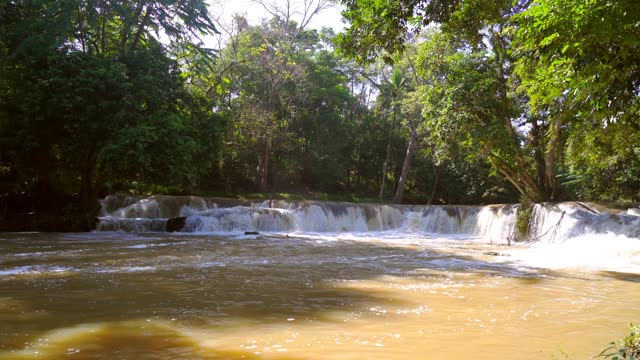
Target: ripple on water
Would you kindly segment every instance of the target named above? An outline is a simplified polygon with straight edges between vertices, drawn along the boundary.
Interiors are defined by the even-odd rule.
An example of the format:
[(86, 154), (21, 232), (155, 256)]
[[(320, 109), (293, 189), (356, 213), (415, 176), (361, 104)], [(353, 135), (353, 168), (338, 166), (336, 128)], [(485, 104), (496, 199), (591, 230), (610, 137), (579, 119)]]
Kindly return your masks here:
[(158, 247), (163, 247), (179, 245), (187, 244), (188, 242), (183, 241), (181, 242), (175, 242), (155, 243), (146, 243), (127, 246), (122, 247), (124, 248), (135, 249), (140, 249)]
[(57, 274), (69, 272), (74, 272), (79, 270), (73, 267), (55, 266), (33, 265), (27, 265), (25, 266), (21, 266), (0, 270), (0, 276), (8, 276), (31, 275), (36, 275)]
[(209, 262), (207, 262), (201, 263), (196, 265), (196, 267), (200, 268), (219, 267), (226, 267), (226, 264), (221, 262), (213, 261)]
[(157, 267), (151, 266), (125, 266), (117, 268), (112, 267), (110, 268), (101, 268), (94, 271), (97, 273), (125, 273), (148, 272), (153, 272), (157, 270)]

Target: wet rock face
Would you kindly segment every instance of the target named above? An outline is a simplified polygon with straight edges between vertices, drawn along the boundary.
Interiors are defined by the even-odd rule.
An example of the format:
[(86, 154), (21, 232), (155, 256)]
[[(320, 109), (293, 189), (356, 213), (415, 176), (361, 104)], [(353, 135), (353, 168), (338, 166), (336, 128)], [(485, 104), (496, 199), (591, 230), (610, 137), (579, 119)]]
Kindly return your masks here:
[(176, 232), (180, 231), (184, 228), (186, 221), (186, 217), (177, 217), (175, 218), (171, 218), (167, 220), (166, 225), (166, 231), (169, 232)]

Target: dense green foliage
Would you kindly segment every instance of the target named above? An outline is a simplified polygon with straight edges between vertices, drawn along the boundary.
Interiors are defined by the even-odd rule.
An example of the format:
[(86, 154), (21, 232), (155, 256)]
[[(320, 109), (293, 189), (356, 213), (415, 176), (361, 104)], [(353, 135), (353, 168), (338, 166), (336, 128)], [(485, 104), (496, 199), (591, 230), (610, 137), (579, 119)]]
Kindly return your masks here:
[[(0, 144), (2, 151), (1, 161), (4, 193), (25, 191), (35, 193), (42, 199), (53, 193), (78, 191), (82, 207), (93, 208), (98, 190), (155, 184), (185, 188), (197, 186), (203, 167), (213, 166), (225, 119), (211, 112), (215, 101), (205, 96), (202, 89), (188, 85), (193, 79), (186, 76), (176, 59), (181, 48), (200, 49), (198, 53), (206, 55), (207, 51), (199, 47), (195, 34), (217, 31), (208, 16), (204, 2), (86, 1), (16, 1), (3, 2), (0, 6), (2, 29), (0, 36), (1, 72)], [(160, 29), (169, 39), (169, 44), (161, 44), (156, 37)]]
[(602, 351), (598, 356), (606, 359), (619, 360), (627, 359), (628, 360), (635, 360), (640, 359), (640, 327), (629, 322), (629, 333), (624, 338), (620, 340), (620, 344), (618, 345), (614, 342), (609, 343), (611, 346)]
[[(448, 152), (446, 161), (435, 153), (423, 129), (420, 112), (411, 108), (411, 94), (415, 94), (418, 79), (408, 59), (393, 67), (380, 63), (369, 66), (360, 66), (336, 52), (333, 47), (334, 34), (331, 29), (309, 29), (286, 17), (287, 11), (282, 11), (282, 16), (273, 18), (258, 25), (250, 25), (244, 18), (238, 17), (227, 31), (227, 46), (220, 53), (214, 72), (218, 76), (214, 90), (230, 117), (221, 161), (206, 190), (226, 194), (240, 192), (296, 192), (315, 197), (312, 193), (354, 194), (358, 198), (403, 201), (405, 188), (407, 201), (441, 203), (454, 202), (458, 203), (505, 202), (516, 198), (513, 189), (501, 179), (489, 176), (489, 168), (482, 162), (464, 158), (470, 154), (462, 150)], [(413, 165), (403, 171), (406, 160), (413, 160)], [(413, 143), (409, 157), (406, 150)]]
[[(396, 53), (409, 50), (412, 45), (422, 49), (423, 60), (415, 66), (428, 82), (422, 98), (425, 118), (431, 133), (447, 135), (444, 145), (455, 143), (470, 145), (525, 196), (532, 201), (556, 200), (570, 198), (594, 200), (638, 200), (640, 196), (640, 178), (638, 138), (640, 123), (638, 114), (640, 37), (640, 3), (630, 1), (590, 0), (495, 1), (481, 0), (402, 0), (390, 2), (374, 0), (358, 1), (345, 0), (345, 16), (352, 25), (338, 40), (344, 52), (362, 61), (369, 61), (379, 54), (392, 63)], [(437, 34), (422, 38), (420, 33), (425, 31)]]
[[(231, 194), (257, 192), (335, 193), (395, 202), (474, 203), (558, 200), (567, 198), (611, 201), (640, 200), (640, 47), (640, 5), (633, 1), (581, 0), (504, 1), (474, 0), (343, 0), (350, 27), (342, 34), (308, 28), (309, 19), (327, 4), (320, 1), (296, 22), (289, 8), (267, 7), (272, 17), (257, 25), (237, 16), (227, 30), (213, 24), (204, 1), (80, 0), (11, 0), (0, 3), (0, 194), (28, 193), (38, 198), (53, 193), (79, 194), (78, 199), (86, 209), (94, 205), (96, 196), (115, 191)], [(224, 43), (215, 51), (204, 47), (202, 39), (224, 29)]]

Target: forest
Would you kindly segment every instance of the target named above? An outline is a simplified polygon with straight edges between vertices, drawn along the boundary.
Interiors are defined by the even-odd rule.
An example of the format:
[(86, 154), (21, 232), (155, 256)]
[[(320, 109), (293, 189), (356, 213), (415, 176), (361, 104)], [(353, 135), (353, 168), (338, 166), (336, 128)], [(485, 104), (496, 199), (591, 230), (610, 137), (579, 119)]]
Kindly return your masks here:
[[(215, 21), (216, 8), (201, 0), (2, 0), (0, 10), (0, 218), (10, 212), (95, 211), (98, 198), (110, 193), (217, 195), (233, 197), (245, 194), (296, 194), (308, 198), (431, 204), (478, 204), (577, 200), (600, 201), (640, 201), (640, 3), (632, 0), (341, 0), (346, 27), (344, 32), (308, 27), (311, 18), (333, 3), (323, 0), (303, 0), (304, 13), (261, 0), (255, 2), (271, 15), (255, 25), (239, 14), (225, 24)], [(222, 38), (215, 47), (206, 45), (206, 38)]]

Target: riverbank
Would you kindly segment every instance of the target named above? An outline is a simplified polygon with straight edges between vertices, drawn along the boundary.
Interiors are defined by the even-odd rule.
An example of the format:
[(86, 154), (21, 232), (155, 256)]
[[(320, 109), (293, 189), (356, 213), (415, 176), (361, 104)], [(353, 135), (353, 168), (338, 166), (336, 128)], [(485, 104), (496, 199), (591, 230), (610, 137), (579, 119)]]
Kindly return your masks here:
[(61, 214), (51, 213), (32, 213), (12, 214), (6, 215), (0, 219), (0, 232), (29, 232), (33, 231), (40, 232), (86, 232), (95, 230), (98, 220), (95, 215), (82, 212), (76, 212), (72, 213)]
[(87, 232), (95, 229), (100, 206), (97, 199), (93, 208), (89, 210), (81, 208), (77, 195), (51, 192), (43, 194), (25, 192), (17, 194), (6, 194), (0, 197), (0, 232), (28, 232), (32, 231), (45, 232)]

